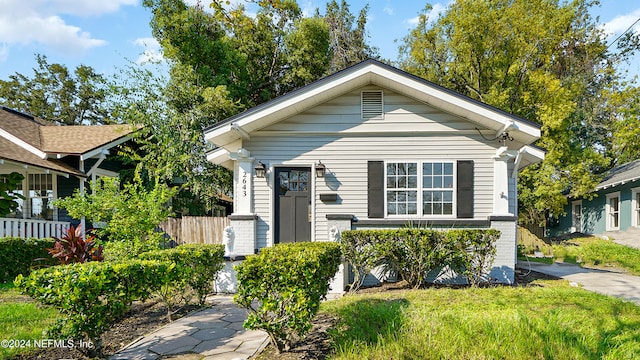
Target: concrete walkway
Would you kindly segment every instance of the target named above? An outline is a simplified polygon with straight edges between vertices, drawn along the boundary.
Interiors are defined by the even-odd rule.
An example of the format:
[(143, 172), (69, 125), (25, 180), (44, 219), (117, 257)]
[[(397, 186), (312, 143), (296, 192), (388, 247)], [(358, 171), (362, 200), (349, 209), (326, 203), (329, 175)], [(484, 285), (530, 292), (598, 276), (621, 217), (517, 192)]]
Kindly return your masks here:
[(262, 350), (268, 344), (268, 335), (262, 331), (250, 331), (243, 328), (242, 324), (247, 316), (246, 310), (239, 308), (232, 300), (232, 296), (221, 296), (215, 295), (213, 299), (213, 307), (196, 312), (175, 321), (131, 343), (114, 355), (111, 359), (117, 360), (132, 359), (140, 360), (171, 359), (191, 360), (202, 359), (208, 360), (247, 359)]
[(577, 265), (557, 262), (552, 264), (545, 264), (533, 262), (519, 261), (516, 267), (525, 271), (530, 270), (549, 275), (555, 276), (581, 285), (584, 289), (595, 292), (628, 300), (640, 305), (640, 277), (617, 272), (595, 269), (583, 268)]

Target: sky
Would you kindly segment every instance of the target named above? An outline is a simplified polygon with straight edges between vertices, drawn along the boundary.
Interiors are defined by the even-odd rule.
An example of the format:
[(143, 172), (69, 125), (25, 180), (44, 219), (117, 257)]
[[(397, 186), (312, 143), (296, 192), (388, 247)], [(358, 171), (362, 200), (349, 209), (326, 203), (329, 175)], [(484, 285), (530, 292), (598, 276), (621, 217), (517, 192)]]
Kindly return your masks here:
[[(35, 53), (45, 55), (48, 62), (64, 64), (71, 70), (81, 64), (93, 67), (98, 73), (109, 75), (131, 62), (143, 63), (150, 59), (161, 59), (158, 44), (152, 36), (149, 24), (151, 16), (149, 10), (143, 7), (140, 0), (0, 0), (0, 79), (5, 80), (17, 72), (29, 77), (33, 76), (33, 69), (36, 65)], [(350, 10), (355, 15), (368, 3), (370, 7), (367, 25), (370, 44), (378, 47), (383, 59), (397, 60), (399, 43), (417, 23), (417, 16), (429, 1), (433, 5), (434, 13), (444, 10), (450, 0), (350, 0)], [(592, 15), (599, 18), (611, 41), (624, 31), (640, 17), (640, 0), (600, 0), (601, 5), (592, 9)], [(312, 14), (317, 7), (324, 13), (326, 0), (297, 0), (300, 6), (306, 14)], [(640, 56), (636, 56), (628, 68), (631, 73), (640, 74)], [(634, 26), (634, 31), (640, 32), (640, 22)], [(201, 0), (206, 7), (209, 0)], [(232, 0), (236, 4), (244, 0)], [(197, 0), (186, 0), (193, 3)]]

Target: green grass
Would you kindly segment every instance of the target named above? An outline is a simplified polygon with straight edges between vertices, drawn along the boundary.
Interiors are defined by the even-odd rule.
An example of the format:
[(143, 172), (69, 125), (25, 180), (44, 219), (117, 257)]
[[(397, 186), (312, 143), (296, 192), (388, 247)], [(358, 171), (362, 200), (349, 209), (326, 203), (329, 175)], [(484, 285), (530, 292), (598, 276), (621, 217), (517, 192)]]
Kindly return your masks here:
[[(24, 296), (10, 284), (0, 284), (0, 340), (19, 340), (42, 339), (44, 330), (56, 320), (59, 315), (55, 309), (41, 306)], [(0, 359), (9, 359), (16, 354), (36, 350), (35, 348), (16, 348), (0, 347)]]
[(335, 352), (331, 359), (593, 359), (634, 359), (640, 357), (640, 307), (634, 304), (568, 286), (566, 282), (542, 282), (544, 287), (512, 288), (508, 287), (452, 289), (432, 289), (347, 296), (339, 300), (323, 303), (321, 311), (336, 315), (339, 319), (338, 324), (330, 332)]
[(572, 239), (560, 245), (553, 245), (555, 260), (573, 263), (578, 263), (582, 265), (602, 268), (613, 267), (623, 269), (632, 274), (636, 275), (640, 275), (640, 249), (636, 249), (617, 244), (609, 240), (605, 240), (594, 237)]

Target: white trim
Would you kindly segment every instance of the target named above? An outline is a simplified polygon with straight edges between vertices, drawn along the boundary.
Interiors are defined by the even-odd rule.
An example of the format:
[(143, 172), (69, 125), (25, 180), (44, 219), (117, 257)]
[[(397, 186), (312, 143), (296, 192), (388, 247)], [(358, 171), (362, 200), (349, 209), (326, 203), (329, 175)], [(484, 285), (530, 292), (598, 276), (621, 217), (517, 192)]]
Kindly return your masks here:
[(99, 155), (111, 148), (121, 144), (131, 139), (133, 137), (130, 134), (122, 136), (122, 137), (111, 142), (89, 151), (85, 153), (80, 155), (80, 160), (86, 160), (91, 158), (97, 155)]
[(47, 153), (46, 153), (11, 134), (5, 130), (0, 128), (0, 136), (19, 146), (24, 149), (42, 159), (47, 159)]
[[(582, 200), (577, 200), (572, 202), (571, 213), (571, 233), (582, 232), (583, 232), (584, 223), (583, 214), (583, 205)], [(578, 219), (580, 220), (580, 224), (576, 225), (576, 219), (575, 208), (579, 205), (580, 207), (580, 213)]]
[(640, 227), (639, 216), (640, 218), (640, 202), (638, 202), (638, 194), (640, 194), (640, 187), (636, 187), (631, 189), (632, 193), (631, 210), (631, 226), (636, 227)]
[[(620, 222), (621, 218), (620, 213), (621, 202), (620, 195), (620, 191), (612, 193), (606, 194), (605, 218), (606, 220), (606, 231), (614, 231), (620, 229)], [(617, 213), (612, 213), (611, 200), (615, 198), (618, 198), (617, 205)], [(613, 216), (617, 216), (617, 227), (613, 220), (614, 220)]]

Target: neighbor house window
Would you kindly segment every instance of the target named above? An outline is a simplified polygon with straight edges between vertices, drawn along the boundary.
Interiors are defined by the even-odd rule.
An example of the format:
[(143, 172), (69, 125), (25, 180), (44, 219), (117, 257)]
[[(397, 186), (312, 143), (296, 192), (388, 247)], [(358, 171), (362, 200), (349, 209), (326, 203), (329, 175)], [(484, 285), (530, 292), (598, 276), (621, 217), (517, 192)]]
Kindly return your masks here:
[(606, 230), (619, 230), (619, 221), (620, 213), (619, 215), (620, 205), (620, 196), (619, 192), (610, 194), (606, 195), (607, 201), (606, 207), (607, 219), (607, 224)]
[(52, 174), (28, 174), (28, 189), (29, 187), (28, 197), (30, 201), (30, 217), (36, 219), (53, 220), (54, 209), (53, 205), (54, 195)]
[(454, 167), (452, 162), (388, 162), (386, 166), (386, 214), (391, 216), (396, 215), (443, 216), (450, 216), (454, 214)]
[(640, 227), (640, 188), (639, 188), (632, 189), (632, 226), (636, 227)]
[[(17, 204), (18, 202), (18, 207), (13, 211), (10, 213), (6, 215), (6, 217), (13, 218), (23, 218), (24, 208), (24, 200), (22, 199), (16, 199), (14, 200)], [(18, 194), (24, 196), (23, 186), (23, 182), (21, 182), (17, 187), (15, 191), (12, 191), (13, 194)], [(0, 178), (0, 181), (5, 182), (6, 182), (6, 178)]]

